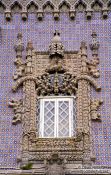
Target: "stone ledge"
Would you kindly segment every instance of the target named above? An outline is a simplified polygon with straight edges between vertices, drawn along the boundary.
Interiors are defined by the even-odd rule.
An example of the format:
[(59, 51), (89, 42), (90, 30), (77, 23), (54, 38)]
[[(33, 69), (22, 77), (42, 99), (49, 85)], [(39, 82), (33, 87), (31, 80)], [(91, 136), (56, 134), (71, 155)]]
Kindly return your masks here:
[[(90, 175), (96, 174), (97, 175), (111, 175), (111, 169), (106, 169), (107, 168), (103, 169), (74, 169), (70, 170), (72, 169), (68, 170), (68, 168), (65, 173), (67, 175), (71, 174), (69, 175), (78, 174), (83, 175), (83, 174), (87, 175), (91, 174)], [(0, 170), (0, 175), (37, 175), (35, 174), (40, 175), (45, 175), (45, 172), (41, 171), (40, 170), (40, 169), (24, 170), (25, 171), (21, 170), (15, 169), (17, 170)]]

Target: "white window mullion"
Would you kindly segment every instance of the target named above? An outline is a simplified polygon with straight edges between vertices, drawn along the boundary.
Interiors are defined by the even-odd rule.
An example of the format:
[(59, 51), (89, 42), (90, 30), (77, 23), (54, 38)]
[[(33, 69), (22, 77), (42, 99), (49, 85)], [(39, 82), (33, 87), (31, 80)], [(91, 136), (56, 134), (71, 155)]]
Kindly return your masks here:
[(40, 132), (40, 137), (43, 137), (44, 135), (44, 103), (43, 99), (41, 99), (40, 104), (40, 112), (41, 110), (40, 115), (40, 127), (39, 134)]
[(58, 137), (59, 127), (59, 101), (60, 100), (56, 99), (56, 137)]
[(58, 133), (57, 129), (58, 131), (57, 124), (58, 124), (57, 117), (58, 113), (57, 106), (57, 99), (55, 99), (55, 121), (54, 132), (54, 136), (57, 137), (57, 131)]
[(73, 123), (72, 119), (73, 115), (72, 106), (73, 108), (72, 103), (72, 99), (69, 99), (69, 110), (70, 108), (69, 113), (69, 137), (73, 136), (72, 135), (72, 131)]
[(42, 137), (44, 137), (44, 119), (45, 115), (44, 114), (45, 102), (46, 101), (42, 100), (42, 104), (43, 108), (42, 113)]

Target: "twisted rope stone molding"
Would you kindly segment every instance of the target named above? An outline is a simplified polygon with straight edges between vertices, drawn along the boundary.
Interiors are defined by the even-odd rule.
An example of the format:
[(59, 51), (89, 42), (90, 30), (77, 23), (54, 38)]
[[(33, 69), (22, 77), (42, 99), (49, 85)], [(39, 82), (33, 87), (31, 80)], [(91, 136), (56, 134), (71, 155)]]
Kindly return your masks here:
[(27, 20), (29, 12), (30, 13), (35, 13), (37, 16), (38, 20), (42, 20), (46, 12), (48, 12), (52, 13), (55, 20), (59, 20), (60, 13), (65, 12), (69, 13), (69, 15), (70, 19), (74, 20), (77, 12), (83, 12), (85, 13), (86, 19), (90, 20), (92, 18), (93, 12), (100, 12), (102, 16), (103, 19), (107, 19), (108, 15), (108, 12), (111, 11), (111, 1), (109, 0), (68, 0), (0, 0), (0, 13), (5, 13), (5, 16), (6, 20), (10, 21), (14, 13), (20, 13), (23, 21)]

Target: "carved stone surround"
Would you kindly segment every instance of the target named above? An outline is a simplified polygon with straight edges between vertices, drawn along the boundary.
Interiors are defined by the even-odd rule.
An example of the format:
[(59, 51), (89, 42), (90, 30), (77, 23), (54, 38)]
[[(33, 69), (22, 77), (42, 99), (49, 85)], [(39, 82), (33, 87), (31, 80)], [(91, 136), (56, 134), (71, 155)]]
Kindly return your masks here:
[[(22, 157), (19, 157), (18, 160), (22, 169), (27, 169), (29, 165), (32, 168), (41, 162), (46, 169), (46, 174), (56, 174), (55, 168), (56, 170), (57, 168), (58, 174), (64, 174), (67, 170), (67, 165), (71, 163), (72, 165), (76, 164), (80, 168), (91, 167), (92, 163), (96, 157), (92, 156), (91, 149), (91, 137), (90, 132), (91, 120), (98, 122), (100, 119), (100, 115), (97, 110), (100, 105), (102, 104), (102, 100), (98, 99), (91, 99), (90, 94), (90, 86), (93, 86), (96, 91), (100, 90), (100, 88), (97, 84), (95, 79), (99, 77), (99, 70), (96, 68), (99, 63), (98, 54), (99, 44), (97, 41), (97, 37), (96, 33), (92, 33), (92, 42), (90, 46), (92, 53), (92, 58), (90, 62), (87, 57), (87, 47), (85, 43), (86, 42), (82, 42), (79, 51), (69, 53), (64, 51), (64, 48), (60, 39), (60, 35), (58, 31), (56, 31), (52, 40), (51, 44), (47, 53), (40, 53), (34, 50), (33, 46), (31, 42), (28, 43), (26, 49), (27, 53), (25, 62), (22, 61), (22, 53), (24, 49), (22, 41), (22, 34), (17, 34), (18, 41), (15, 47), (16, 54), (16, 58), (15, 63), (17, 67), (16, 71), (13, 77), (15, 82), (12, 90), (16, 92), (18, 88), (23, 87), (23, 99), (19, 99), (18, 101), (13, 99), (9, 102), (9, 106), (13, 108), (15, 114), (12, 123), (15, 124), (22, 123), (23, 134), (22, 135)], [(76, 136), (69, 138), (39, 138), (37, 134), (37, 120), (36, 101), (39, 96), (44, 96), (52, 94), (59, 95), (59, 93), (76, 96), (77, 106), (76, 129)], [(58, 83), (58, 75), (61, 74), (63, 78), (63, 84), (60, 86)], [(49, 80), (52, 73), (55, 78), (51, 85)]]
[(42, 20), (44, 15), (45, 15), (45, 12), (49, 12), (53, 14), (55, 20), (59, 20), (59, 16), (61, 12), (68, 12), (71, 19), (75, 19), (76, 13), (79, 12), (85, 12), (86, 17), (88, 20), (92, 18), (93, 12), (97, 11), (101, 12), (103, 19), (106, 19), (108, 16), (108, 12), (111, 11), (111, 1), (109, 0), (69, 0), (29, 0), (4, 0), (0, 1), (0, 13), (5, 13), (5, 16), (6, 20), (10, 21), (14, 13), (21, 13), (21, 16), (23, 20), (27, 20), (29, 12), (30, 13), (35, 13), (37, 16), (38, 20)]

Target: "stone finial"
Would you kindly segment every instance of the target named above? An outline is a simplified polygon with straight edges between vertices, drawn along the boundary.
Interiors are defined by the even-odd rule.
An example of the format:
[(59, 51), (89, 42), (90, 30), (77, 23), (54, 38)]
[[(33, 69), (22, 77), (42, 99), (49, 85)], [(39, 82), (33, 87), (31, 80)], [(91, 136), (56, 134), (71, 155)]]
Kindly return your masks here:
[(33, 45), (31, 41), (30, 40), (27, 44), (26, 52), (27, 50), (26, 62), (25, 73), (28, 74), (32, 73), (33, 69), (32, 68), (32, 55)]
[(33, 45), (32, 41), (29, 41), (27, 44), (27, 48), (25, 49), (29, 50), (33, 50)]
[(61, 41), (60, 34), (57, 30), (55, 30), (54, 37), (53, 37), (51, 45), (49, 47), (49, 53), (50, 57), (57, 56), (58, 54), (59, 57), (63, 57), (64, 55), (64, 47)]
[(87, 54), (87, 46), (85, 42), (83, 41), (82, 40), (80, 48), (81, 50), (81, 55), (82, 55), (86, 56)]
[(16, 60), (14, 62), (16, 65), (16, 71), (13, 76), (14, 80), (16, 80), (21, 77), (23, 76), (24, 72), (24, 64), (22, 60), (22, 52), (24, 49), (24, 47), (22, 41), (22, 34), (20, 33), (18, 33), (17, 38), (18, 39), (17, 43), (14, 47), (16, 52)]
[(87, 74), (88, 70), (87, 65), (87, 46), (85, 42), (83, 41), (82, 40), (80, 48), (81, 50), (81, 73), (86, 74)]
[(97, 40), (97, 36), (96, 32), (93, 32), (91, 36), (92, 36), (92, 43), (90, 45), (90, 49), (91, 49), (93, 53), (92, 52), (93, 57), (94, 55), (98, 55), (99, 43)]
[(17, 55), (18, 57), (18, 53), (20, 57), (22, 56), (22, 52), (24, 49), (24, 47), (22, 41), (22, 34), (20, 33), (18, 33), (17, 37), (18, 41), (16, 45), (14, 46), (16, 53), (17, 51)]

